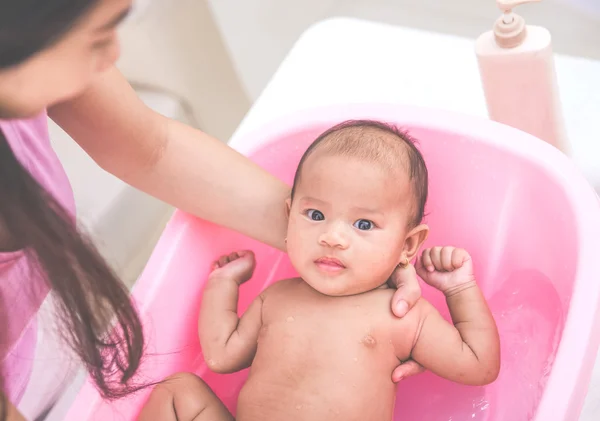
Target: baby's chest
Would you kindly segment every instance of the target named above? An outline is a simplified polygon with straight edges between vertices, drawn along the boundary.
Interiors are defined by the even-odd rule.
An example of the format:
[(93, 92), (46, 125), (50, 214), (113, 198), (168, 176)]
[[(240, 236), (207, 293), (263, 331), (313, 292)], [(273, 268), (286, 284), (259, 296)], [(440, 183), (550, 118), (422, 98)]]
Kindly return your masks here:
[(329, 303), (308, 303), (304, 301), (291, 299), (267, 307), (263, 315), (263, 326), (259, 339), (259, 347), (276, 357), (297, 361), (303, 361), (315, 365), (330, 364), (333, 359), (338, 362), (353, 363), (375, 359), (396, 361), (387, 319), (378, 315), (377, 312), (371, 312), (359, 304), (353, 303), (333, 305)]

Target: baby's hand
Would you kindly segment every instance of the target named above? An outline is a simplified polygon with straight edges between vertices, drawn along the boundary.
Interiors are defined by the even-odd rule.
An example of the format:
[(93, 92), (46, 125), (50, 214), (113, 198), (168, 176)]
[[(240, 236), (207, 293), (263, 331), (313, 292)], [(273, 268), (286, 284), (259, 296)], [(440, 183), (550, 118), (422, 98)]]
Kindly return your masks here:
[(470, 255), (464, 249), (447, 246), (448, 247), (434, 247), (430, 249), (425, 249), (417, 263), (416, 268), (418, 275), (428, 284), (439, 290), (448, 296), (461, 291), (475, 284), (475, 278), (473, 272), (473, 267)]
[(218, 260), (213, 263), (210, 278), (228, 279), (232, 279), (239, 285), (240, 285), (249, 280), (252, 276), (255, 266), (255, 257), (253, 251), (239, 251), (223, 256)]

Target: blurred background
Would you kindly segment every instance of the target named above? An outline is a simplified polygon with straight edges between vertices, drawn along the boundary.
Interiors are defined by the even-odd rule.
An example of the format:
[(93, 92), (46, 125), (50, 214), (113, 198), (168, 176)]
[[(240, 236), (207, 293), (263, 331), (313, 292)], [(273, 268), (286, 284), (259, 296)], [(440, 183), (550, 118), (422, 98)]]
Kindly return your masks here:
[[(193, 125), (226, 142), (300, 35), (312, 24), (331, 17), (346, 16), (473, 39), (491, 28), (499, 13), (494, 0), (173, 0), (136, 0), (131, 16), (122, 28), (122, 56), (118, 65), (143, 100), (157, 111)], [(57, 126), (51, 123), (51, 133), (54, 144), (73, 184), (80, 218), (85, 227), (99, 243), (103, 252), (130, 287), (135, 282), (172, 211), (170, 207), (126, 185), (97, 167)], [(525, 17), (528, 24), (545, 26), (553, 34), (554, 52), (600, 60), (600, 0), (545, 0), (538, 4), (520, 6), (519, 13)], [(98, 186), (92, 191), (84, 189), (84, 185)], [(388, 54), (403, 54), (399, 49)]]

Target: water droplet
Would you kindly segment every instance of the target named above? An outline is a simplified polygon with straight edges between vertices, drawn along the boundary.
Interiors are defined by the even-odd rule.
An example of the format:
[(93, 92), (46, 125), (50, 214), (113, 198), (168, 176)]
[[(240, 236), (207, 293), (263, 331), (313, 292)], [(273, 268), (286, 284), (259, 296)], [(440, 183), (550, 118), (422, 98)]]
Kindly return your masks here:
[(295, 321), (294, 317), (290, 316), (288, 316), (286, 320), (288, 321), (286, 322), (293, 322)]
[(359, 358), (355, 357), (354, 356), (353, 361), (357, 362), (359, 360), (357, 359)]
[(296, 410), (298, 410), (302, 409), (302, 405), (300, 404), (295, 406)]

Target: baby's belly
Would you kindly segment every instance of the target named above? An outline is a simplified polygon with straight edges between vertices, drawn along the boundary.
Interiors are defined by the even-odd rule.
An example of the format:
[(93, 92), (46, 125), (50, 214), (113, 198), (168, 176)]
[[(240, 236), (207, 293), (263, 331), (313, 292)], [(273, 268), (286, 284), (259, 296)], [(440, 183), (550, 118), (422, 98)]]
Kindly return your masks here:
[(398, 361), (386, 352), (381, 355), (362, 352), (359, 346), (355, 353), (348, 350), (325, 354), (313, 349), (312, 353), (287, 353), (279, 347), (272, 349), (279, 352), (269, 352), (263, 347), (257, 354), (247, 381), (239, 395), (236, 420), (241, 421), (269, 421), (273, 420), (306, 421), (322, 421), (339, 419), (346, 421), (391, 421), (395, 394), (395, 386), (391, 380), (391, 373)]
[(277, 420), (302, 421), (328, 421), (337, 419), (347, 421), (391, 421), (395, 395), (395, 386), (390, 382), (384, 385), (380, 382), (369, 380), (359, 383), (336, 383), (327, 375), (317, 376), (297, 386), (291, 382), (285, 380), (272, 378), (268, 376), (259, 375), (248, 379), (240, 393), (238, 403), (236, 420), (241, 421), (273, 421)]

